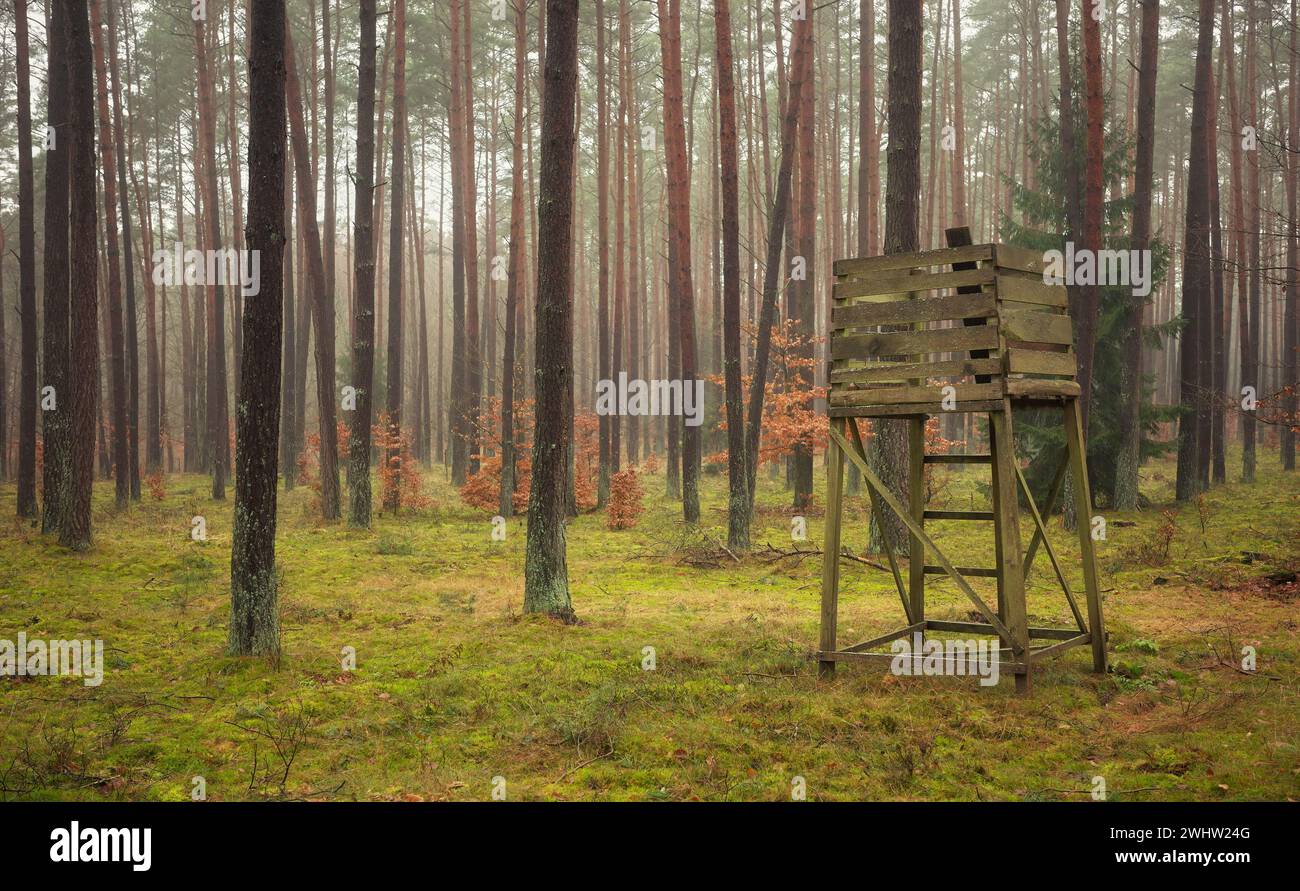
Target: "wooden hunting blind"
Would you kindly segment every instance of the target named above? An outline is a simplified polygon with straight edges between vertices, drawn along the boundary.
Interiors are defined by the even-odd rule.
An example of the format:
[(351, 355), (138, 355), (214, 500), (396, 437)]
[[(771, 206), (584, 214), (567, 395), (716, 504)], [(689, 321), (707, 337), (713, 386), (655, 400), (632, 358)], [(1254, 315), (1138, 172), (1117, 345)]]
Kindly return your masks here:
[[(1040, 253), (1000, 244), (960, 245), (942, 249), (836, 261), (831, 320), (829, 387), (830, 437), (819, 659), (821, 675), (833, 675), (837, 661), (892, 661), (891, 652), (870, 652), (896, 640), (932, 631), (998, 636), (1000, 671), (1015, 674), (1017, 690), (1027, 690), (1032, 666), (1075, 645), (1091, 644), (1094, 671), (1106, 671), (1106, 641), (1090, 525), (1091, 503), (1079, 410), (1072, 328), (1065, 286), (1045, 284)], [(907, 623), (893, 632), (840, 648), (837, 639), (841, 525), (846, 459), (859, 468), (875, 514), (890, 510), (908, 531), (909, 555), (905, 578), (889, 534), (884, 535), (886, 553)], [(1063, 412), (1066, 448), (1040, 513), (1014, 455), (1012, 408), (1057, 407)], [(978, 464), (991, 466), (992, 511), (930, 510), (926, 507), (925, 467), (940, 464)], [(907, 420), (909, 503), (905, 506), (871, 469), (857, 418), (891, 418)], [(1086, 619), (1046, 533), (1045, 521), (1060, 497), (1068, 471), (1079, 510), (1077, 526), (1086, 599)], [(925, 454), (925, 420), (948, 412), (988, 413), (990, 450), (987, 454)], [(1029, 627), (1024, 582), (1040, 546), (1046, 551), (1077, 628)], [(995, 567), (955, 566), (924, 529), (927, 520), (992, 523)], [(926, 618), (925, 576), (945, 574), (972, 603), (984, 621), (942, 621)], [(997, 607), (989, 607), (967, 579), (983, 577), (997, 579)], [(1027, 550), (1022, 550), (1019, 491), (1023, 493), (1035, 530)], [(970, 241), (963, 230), (949, 230), (949, 243)]]

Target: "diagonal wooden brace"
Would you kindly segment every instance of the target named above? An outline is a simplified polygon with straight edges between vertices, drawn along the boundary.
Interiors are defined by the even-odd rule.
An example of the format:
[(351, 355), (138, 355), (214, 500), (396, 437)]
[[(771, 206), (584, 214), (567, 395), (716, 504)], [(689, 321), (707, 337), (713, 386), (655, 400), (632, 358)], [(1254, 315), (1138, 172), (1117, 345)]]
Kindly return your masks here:
[[(849, 444), (838, 431), (833, 428), (829, 431), (830, 436), (849, 459), (857, 465), (866, 483), (890, 508), (911, 533), (935, 554), (940, 564), (958, 587), (972, 602), (990, 625), (995, 629), (1003, 640), (1010, 642), (1017, 657), (1024, 651), (1023, 646), (1014, 640), (1006, 625), (984, 602), (933, 541), (874, 473), (864, 459)], [(912, 555), (911, 559), (918, 559), (918, 555)]]

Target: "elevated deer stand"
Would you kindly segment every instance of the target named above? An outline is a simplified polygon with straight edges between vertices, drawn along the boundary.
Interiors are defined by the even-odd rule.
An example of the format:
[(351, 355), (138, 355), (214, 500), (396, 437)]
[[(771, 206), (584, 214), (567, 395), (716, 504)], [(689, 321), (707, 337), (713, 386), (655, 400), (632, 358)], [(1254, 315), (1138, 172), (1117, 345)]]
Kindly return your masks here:
[[(893, 661), (892, 653), (870, 651), (901, 638), (928, 631), (995, 635), (1001, 640), (999, 670), (1015, 674), (1017, 691), (1028, 691), (1030, 668), (1043, 659), (1080, 644), (1091, 644), (1095, 672), (1106, 671), (1105, 634), (1090, 526), (1091, 503), (1078, 405), (1079, 389), (1065, 287), (1043, 284), (1040, 254), (996, 243), (837, 261), (831, 324), (830, 435), (819, 660), (822, 677), (832, 676), (837, 661)], [(907, 624), (892, 632), (839, 649), (837, 628), (844, 459), (859, 468), (877, 517), (888, 507), (911, 534), (906, 583), (887, 535), (885, 548)], [(1045, 405), (1062, 408), (1067, 449), (1040, 514), (1013, 453), (1012, 408)], [(927, 511), (924, 478), (926, 464), (989, 464), (992, 472), (992, 511)], [(869, 467), (857, 418), (892, 418), (908, 420), (910, 504), (904, 506)], [(1046, 533), (1045, 522), (1060, 496), (1067, 469), (1072, 480), (1087, 607), (1086, 622)], [(925, 455), (924, 429), (927, 417), (948, 411), (988, 413), (990, 453), (983, 455)], [(923, 529), (927, 519), (993, 522), (996, 567), (956, 567)], [(1028, 626), (1025, 581), (1040, 545), (1047, 554), (1078, 628), (1063, 629)], [(985, 622), (927, 620), (924, 577), (929, 574), (946, 574), (982, 615)], [(997, 579), (997, 609), (994, 613), (967, 581), (969, 576)], [(1027, 551), (1022, 551), (1018, 489), (1024, 494), (1036, 528)], [(968, 241), (960, 231), (950, 231), (950, 239)]]

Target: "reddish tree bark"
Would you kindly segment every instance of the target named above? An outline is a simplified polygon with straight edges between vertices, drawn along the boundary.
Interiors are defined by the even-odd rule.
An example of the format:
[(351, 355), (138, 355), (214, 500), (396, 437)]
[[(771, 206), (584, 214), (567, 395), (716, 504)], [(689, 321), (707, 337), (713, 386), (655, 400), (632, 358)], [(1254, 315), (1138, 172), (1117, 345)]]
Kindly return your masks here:
[(109, 331), (107, 363), (111, 389), (111, 406), (112, 444), (116, 505), (119, 510), (126, 507), (130, 498), (130, 459), (124, 330), (118, 220), (115, 142), (108, 106), (108, 74), (106, 65), (100, 0), (90, 0), (90, 18), (97, 86), (97, 101), (103, 202), (104, 206), (107, 279), (107, 315)]
[[(229, 464), (229, 434), (225, 326), (225, 287), (211, 280), (207, 285), (207, 374), (206, 383), (208, 447), (211, 460), (212, 484), (212, 499), (224, 500), (227, 471)], [(208, 56), (205, 23), (202, 19), (194, 21), (194, 34), (198, 88), (198, 111), (200, 127), (199, 154), (203, 162), (202, 190), (203, 194), (206, 249), (214, 252), (222, 249), (221, 220), (216, 161), (215, 117), (211, 68)]]
[(500, 481), (499, 514), (507, 517), (513, 514), (513, 496), (515, 488), (516, 448), (513, 418), (515, 391), (517, 317), (524, 266), (522, 241), (524, 222), (523, 122), (526, 96), (527, 24), (524, 3), (517, 3), (515, 10), (514, 114), (512, 148), (512, 185), (508, 279), (506, 293), (506, 315), (502, 378), (502, 447)]
[(328, 520), (339, 519), (340, 503), (335, 392), (334, 309), (328, 302), (315, 201), (316, 194), (310, 167), (310, 158), (302, 112), (303, 106), (295, 63), (291, 32), (285, 30), (286, 97), (298, 191), (299, 229), (305, 245), (307, 281), (311, 296), (310, 307), (316, 340), (315, 357), (320, 440), (319, 455), (322, 516)]
[[(1132, 227), (1132, 250), (1145, 251), (1150, 249), (1155, 121), (1155, 96), (1159, 35), (1159, 0), (1139, 0), (1142, 12), (1136, 128), (1135, 191)], [(1138, 477), (1141, 436), (1140, 415), (1143, 395), (1142, 364), (1142, 341), (1146, 299), (1131, 295), (1127, 315), (1123, 349), (1124, 401), (1120, 431), (1121, 442), (1115, 487), (1118, 509), (1135, 510), (1138, 503)]]
[(403, 343), (404, 339), (403, 284), (403, 234), (405, 185), (406, 105), (405, 70), (406, 62), (406, 0), (394, 0), (394, 33), (393, 128), (390, 200), (389, 303), (387, 359), (387, 406), (390, 446), (383, 458), (390, 484), (384, 494), (386, 509), (395, 512), (400, 508), (400, 478), (402, 457), (400, 446), (403, 388)]
[[(28, 22), (27, 0), (15, 0), (15, 13), (19, 202), (19, 289), (21, 364), (19, 379), (19, 435), (17, 515), (28, 519), (37, 515), (36, 486), (37, 338), (34, 214), (34, 182), (32, 156)], [(0, 451), (7, 450), (7, 436), (0, 436)], [(54, 89), (54, 74), (50, 72), (50, 89)], [(57, 59), (51, 41), (50, 59)], [(53, 164), (52, 160), (47, 152), (47, 164)], [(0, 390), (6, 385), (0, 376)], [(51, 69), (58, 66), (52, 60)], [(5, 308), (0, 304), (0, 316)]]
[[(664, 99), (663, 103), (664, 147), (667, 163), (666, 186), (668, 197), (670, 299), (676, 303), (680, 346), (680, 377), (683, 388), (691, 386), (696, 374), (696, 348), (690, 224), (690, 187), (683, 105), (680, 21), (680, 0), (658, 0), (660, 41), (663, 64)], [(679, 428), (682, 445), (682, 493), (684, 518), (689, 524), (699, 520), (698, 480), (701, 456), (700, 427), (686, 424), (684, 416), (679, 419), (669, 418), (674, 437)]]
[[(1102, 246), (1102, 216), (1104, 195), (1103, 176), (1104, 144), (1103, 138), (1104, 112), (1103, 104), (1104, 86), (1101, 59), (1100, 8), (1091, 0), (1081, 0), (1082, 19), (1083, 67), (1086, 129), (1084, 167), (1084, 194), (1081, 237), (1082, 247), (1096, 258)], [(1100, 292), (1098, 284), (1082, 285), (1075, 310), (1076, 350), (1078, 358), (1078, 380), (1081, 390), (1080, 407), (1083, 430), (1087, 431), (1091, 398), (1091, 384)]]

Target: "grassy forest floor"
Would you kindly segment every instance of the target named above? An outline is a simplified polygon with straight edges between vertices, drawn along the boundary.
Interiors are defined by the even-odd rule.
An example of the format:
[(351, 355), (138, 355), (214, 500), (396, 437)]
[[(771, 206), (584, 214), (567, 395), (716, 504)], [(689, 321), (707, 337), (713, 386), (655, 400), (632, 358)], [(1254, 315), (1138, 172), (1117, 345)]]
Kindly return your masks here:
[[(1295, 798), (1300, 795), (1300, 644), (1294, 571), (1300, 567), (1300, 475), (1277, 472), (1275, 453), (1262, 452), (1259, 484), (1218, 486), (1198, 504), (1172, 508), (1173, 463), (1156, 461), (1142, 471), (1152, 508), (1133, 515), (1112, 514), (1099, 552), (1113, 665), (1110, 676), (1093, 675), (1087, 647), (1073, 649), (1035, 673), (1032, 696), (1017, 697), (1010, 677), (987, 689), (971, 677), (902, 678), (875, 664), (845, 664), (831, 684), (816, 680), (820, 558), (772, 552), (820, 548), (821, 508), (809, 513), (807, 542), (791, 542), (789, 493), (763, 473), (753, 555), (738, 563), (725, 552), (725, 477), (705, 477), (701, 530), (683, 534), (679, 504), (662, 497), (663, 475), (642, 476), (647, 508), (635, 530), (609, 531), (603, 513), (584, 515), (568, 526), (569, 572), (577, 626), (521, 615), (524, 521), (510, 519), (506, 541), (492, 541), (490, 517), (464, 506), (439, 471), (425, 480), (436, 507), (377, 519), (368, 533), (318, 521), (309, 488), (281, 494), (279, 537), (283, 655), (280, 664), (226, 657), (231, 504), (208, 501), (203, 476), (169, 477), (166, 496), (115, 514), (110, 483), (96, 484), (94, 549), (75, 555), (13, 518), (0, 527), (0, 637), (103, 639), (105, 680), (96, 688), (69, 677), (0, 678), (0, 798), (189, 800), (194, 777), (203, 776), (208, 799), (485, 800), (502, 784), (508, 799), (789, 800), (794, 777), (804, 777), (808, 799), (1090, 799), (1094, 776), (1103, 776), (1111, 800)], [(889, 573), (845, 562), (840, 625), (842, 645), (904, 624)], [(937, 522), (932, 526), (957, 565), (991, 565), (992, 544), (965, 524)], [(1068, 624), (1068, 609), (1041, 557), (1030, 586), (1030, 624)], [(939, 499), (955, 509), (980, 508), (982, 467), (948, 474)], [(929, 581), (930, 617), (964, 619), (971, 610), (949, 579)], [(844, 541), (859, 554), (867, 543), (864, 499), (852, 499)], [(1056, 518), (1050, 526), (1078, 590), (1077, 544)], [(15, 488), (0, 485), (0, 515), (14, 516)], [(189, 539), (193, 515), (206, 517), (208, 541)], [(1241, 649), (1257, 649), (1258, 671), (1240, 671)], [(357, 669), (341, 670), (342, 648), (355, 647)], [(655, 670), (642, 668), (651, 646)]]

